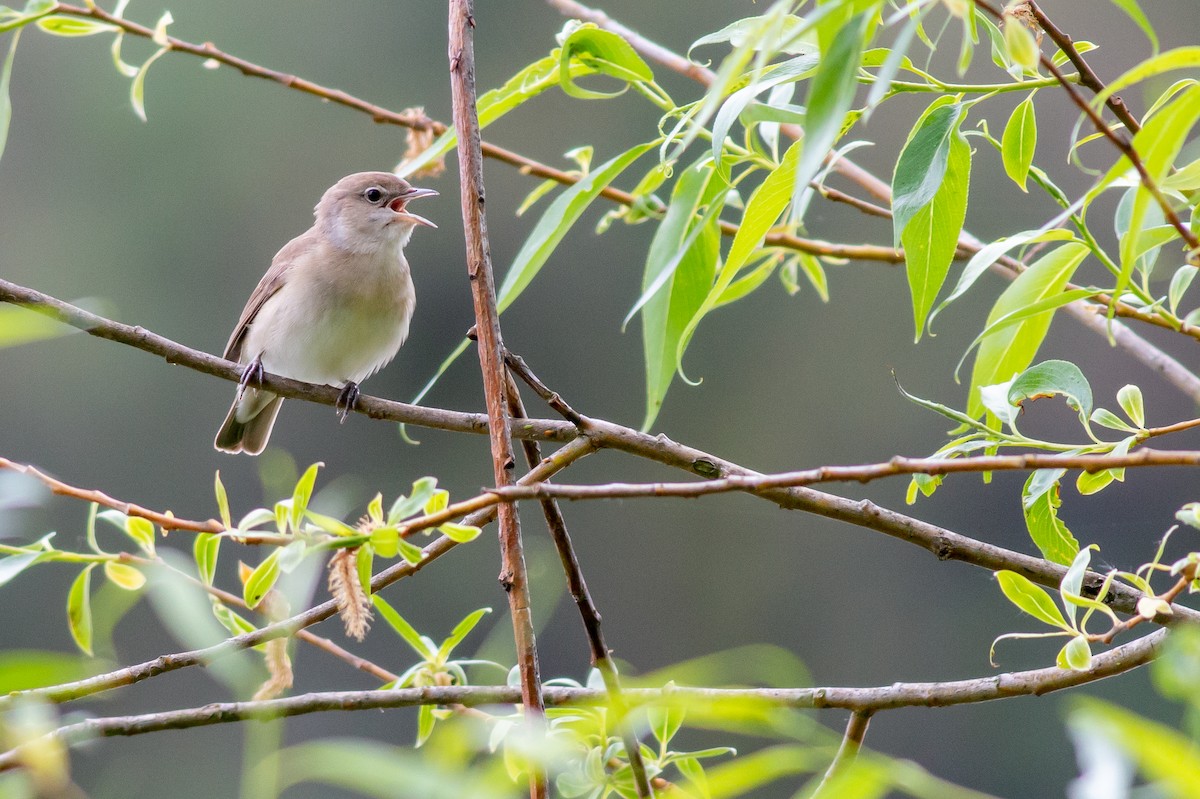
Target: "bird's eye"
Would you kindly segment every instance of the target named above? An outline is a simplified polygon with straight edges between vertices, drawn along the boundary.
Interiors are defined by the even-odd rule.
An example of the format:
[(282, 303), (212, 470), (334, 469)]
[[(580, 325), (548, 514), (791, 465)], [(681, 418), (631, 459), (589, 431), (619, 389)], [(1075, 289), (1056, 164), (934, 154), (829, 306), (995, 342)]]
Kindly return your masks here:
[(363, 195), (367, 201), (373, 204), (377, 204), (384, 198), (384, 193), (379, 187), (371, 187), (366, 190)]

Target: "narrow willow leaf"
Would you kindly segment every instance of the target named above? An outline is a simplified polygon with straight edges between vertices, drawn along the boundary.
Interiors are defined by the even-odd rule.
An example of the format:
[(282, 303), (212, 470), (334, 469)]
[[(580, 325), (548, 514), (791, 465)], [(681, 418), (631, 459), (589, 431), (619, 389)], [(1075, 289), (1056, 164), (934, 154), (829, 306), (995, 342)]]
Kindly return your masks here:
[(436, 656), (436, 650), (428, 644), (424, 638), (385, 600), (377, 594), (372, 596), (372, 603), (387, 623), (425, 660), (433, 660)]
[(144, 551), (150, 555), (155, 555), (155, 537), (154, 526), (149, 520), (139, 517), (128, 516), (125, 521), (124, 529), (127, 535)]
[(70, 632), (77, 646), (87, 655), (92, 656), (93, 624), (90, 600), (90, 575), (96, 564), (94, 563), (87, 566), (76, 578), (69, 589), (67, 605), (67, 613)]
[(44, 554), (40, 552), (24, 552), (17, 554), (9, 555), (0, 559), (0, 586), (3, 586), (35, 563)]
[(105, 561), (104, 570), (106, 578), (112, 583), (120, 588), (130, 591), (136, 591), (143, 587), (146, 581), (145, 575), (135, 567), (114, 561)]
[(131, 83), (130, 96), (131, 105), (139, 118), (144, 122), (148, 121), (145, 108), (144, 97), (144, 87), (146, 76), (151, 65), (170, 49), (166, 47), (161, 47), (146, 60), (138, 70)]
[(88, 36), (117, 30), (114, 26), (85, 18), (65, 16), (49, 16), (38, 19), (36, 24), (40, 29), (49, 34), (66, 37), (77, 37)]
[(1098, 108), (1114, 94), (1133, 84), (1154, 76), (1170, 71), (1200, 67), (1200, 46), (1186, 46), (1173, 49), (1144, 60), (1128, 70), (1105, 87), (1092, 101), (1093, 107)]
[(884, 100), (903, 62), (908, 60), (906, 56), (908, 49), (924, 15), (928, 10), (928, 6), (909, 17), (897, 35), (884, 63), (874, 77), (866, 102), (866, 111), (863, 118), (865, 123), (873, 109)]
[(777, 65), (773, 65), (763, 74), (753, 79), (749, 85), (731, 94), (721, 106), (713, 121), (712, 134), (712, 156), (714, 163), (718, 164), (722, 175), (726, 177), (729, 173), (727, 164), (723, 162), (722, 156), (726, 140), (734, 123), (745, 114), (757, 96), (780, 85), (800, 80), (807, 76), (816, 68), (819, 58), (815, 53), (801, 55)]
[(956, 251), (966, 212), (971, 164), (971, 149), (961, 134), (956, 132), (951, 140), (945, 175), (931, 202), (919, 210), (906, 225), (900, 237), (906, 254), (906, 269), (912, 300), (915, 328), (915, 339), (919, 340), (924, 328), (926, 319), (947, 276)]
[(431, 705), (423, 705), (419, 708), (418, 715), (418, 728), (415, 746), (419, 748), (425, 743), (432, 734), (435, 724), (436, 719), (434, 713), (434, 707)]
[[(478, 99), (477, 106), (481, 130), (529, 100), (558, 85), (560, 80), (560, 53), (556, 50), (520, 70), (500, 87), (484, 93)], [(400, 177), (407, 177), (439, 159), (455, 148), (457, 141), (455, 130), (451, 127), (437, 139), (423, 152), (413, 158), (400, 163), (395, 171)], [(574, 79), (593, 72), (593, 68), (573, 59), (570, 66), (570, 77)]]
[(477, 625), (484, 616), (492, 612), (491, 608), (485, 607), (474, 611), (458, 623), (449, 636), (441, 645), (438, 652), (438, 657), (445, 661), (453, 651)]
[(219, 513), (221, 523), (227, 530), (233, 527), (229, 506), (227, 492), (221, 480), (219, 470), (215, 472), (214, 491)]
[(779, 218), (792, 198), (797, 163), (802, 143), (797, 141), (788, 150), (779, 164), (751, 195), (725, 261), (702, 304), (685, 326), (677, 347), (676, 362), (682, 365), (682, 357), (698, 324), (715, 306), (717, 301), (752, 255), (761, 245), (767, 233)]
[(615, 157), (564, 191), (551, 203), (518, 252), (497, 293), (497, 307), (501, 313), (514, 301), (533, 279), (574, 224), (597, 196), (633, 162), (655, 146), (653, 142), (636, 146)]
[(1026, 231), (991, 242), (982, 248), (969, 260), (952, 292), (944, 299), (930, 315), (930, 320), (934, 319), (945, 307), (965, 293), (978, 279), (991, 264), (1010, 251), (1027, 243), (1050, 241), (1072, 241), (1077, 240), (1072, 232), (1057, 228), (1047, 230), (1043, 229)]
[[(77, 332), (76, 329), (33, 311), (22, 307), (13, 305), (0, 307), (0, 348), (4, 348), (57, 338)], [(0, 123), (0, 153), (3, 149), (3, 125)], [(0, 106), (0, 122), (3, 123), (3, 110)]]
[(1006, 173), (1023, 191), (1027, 192), (1026, 183), (1034, 158), (1037, 139), (1037, 125), (1032, 95), (1017, 105), (1006, 125), (1002, 137), (1002, 159)]
[(946, 171), (952, 141), (957, 133), (964, 109), (961, 104), (937, 101), (918, 119), (897, 161), (892, 181), (893, 236), (894, 244), (899, 244), (904, 229), (917, 212), (930, 204), (942, 184)]
[(1064, 630), (1071, 630), (1058, 607), (1045, 590), (1018, 573), (1006, 570), (996, 571), (996, 578), (1005, 596), (1021, 610), (1048, 625)]
[(1158, 37), (1153, 27), (1142, 10), (1137, 0), (1111, 0), (1112, 3), (1126, 13), (1133, 22), (1139, 27), (1150, 42), (1154, 53), (1158, 53), (1160, 45)]
[(711, 222), (697, 221), (696, 216), (708, 188), (715, 180), (711, 165), (696, 164), (683, 171), (676, 183), (671, 201), (648, 250), (642, 284), (644, 294), (654, 290), (641, 307), (643, 348), (646, 380), (646, 409), (642, 429), (646, 430), (653, 424), (678, 366), (677, 355), (679, 341), (687, 324), (703, 302), (713, 281), (719, 252), (720, 233), (716, 226), (717, 216), (713, 216)]
[[(979, 387), (1003, 382), (1025, 369), (1033, 360), (1048, 330), (1053, 317), (1053, 310), (1047, 310), (985, 338), (977, 351), (970, 381), (967, 415), (977, 419), (984, 411), (979, 396)], [(1085, 244), (1068, 243), (1042, 256), (1017, 277), (996, 301), (988, 318), (989, 324), (1006, 315), (1061, 292), (1089, 251)]]
[(373, 596), (372, 585), (374, 550), (370, 545), (363, 545), (358, 548), (355, 554), (356, 560), (356, 571), (360, 586), (367, 597)]
[[(848, 113), (852, 105), (858, 84), (857, 75), (860, 65), (866, 32), (873, 12), (863, 12), (856, 15), (839, 28), (829, 48), (823, 53), (817, 70), (810, 83), (806, 104), (807, 122), (801, 155), (797, 164), (793, 184), (793, 197), (797, 199), (817, 173), (823, 161), (841, 134)], [(825, 8), (834, 7), (828, 3)]]
[(214, 578), (221, 540), (221, 536), (214, 534), (200, 533), (196, 535), (193, 547), (193, 553), (200, 579), (206, 585), (212, 585)]
[(256, 607), (273, 587), (279, 576), (280, 571), (279, 564), (281, 549), (276, 549), (254, 569), (246, 580), (243, 589), (243, 597), (248, 607), (252, 609)]
[(424, 553), (421, 548), (403, 539), (399, 539), (397, 542), (398, 553), (404, 560), (411, 564), (419, 564), (424, 558)]
[[(1061, 505), (1058, 482), (1047, 490), (1043, 490), (1030, 501), (1026, 501), (1024, 496), (1022, 503), (1026, 526), (1032, 540), (1046, 559), (1062, 565), (1069, 565), (1079, 551), (1079, 543), (1058, 516), (1058, 510)], [(1038, 472), (1030, 474), (1025, 486), (1025, 494), (1029, 495)]]
[(476, 526), (454, 523), (446, 523), (437, 528), (439, 532), (457, 543), (467, 543), (478, 537), (481, 533), (481, 528)]
[(1061, 395), (1071, 408), (1075, 409), (1084, 425), (1093, 411), (1093, 394), (1089, 383), (1079, 367), (1069, 361), (1052, 359), (1040, 363), (1025, 370), (1013, 380), (1008, 389), (1007, 400), (1012, 406), (1020, 406), (1024, 401)]
[(290, 528), (294, 533), (299, 531), (313, 491), (318, 470), (324, 463), (316, 462), (308, 467), (297, 483), (293, 493), (289, 519)]
[[(0, 157), (2, 157), (6, 144), (11, 121), (12, 109), (10, 93), (10, 85), (12, 68), (21, 31), (17, 30), (13, 35), (8, 51), (0, 68)], [(0, 338), (0, 344), (4, 340)]]

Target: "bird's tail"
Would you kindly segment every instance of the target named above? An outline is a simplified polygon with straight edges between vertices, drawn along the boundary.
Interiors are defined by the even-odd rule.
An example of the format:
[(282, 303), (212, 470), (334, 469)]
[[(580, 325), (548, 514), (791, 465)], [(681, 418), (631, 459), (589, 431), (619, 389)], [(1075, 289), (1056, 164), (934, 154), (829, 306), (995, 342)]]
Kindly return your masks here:
[(215, 439), (214, 445), (217, 450), (233, 453), (243, 452), (250, 455), (257, 455), (262, 452), (268, 441), (283, 398), (270, 393), (251, 389), (239, 394), (233, 403)]

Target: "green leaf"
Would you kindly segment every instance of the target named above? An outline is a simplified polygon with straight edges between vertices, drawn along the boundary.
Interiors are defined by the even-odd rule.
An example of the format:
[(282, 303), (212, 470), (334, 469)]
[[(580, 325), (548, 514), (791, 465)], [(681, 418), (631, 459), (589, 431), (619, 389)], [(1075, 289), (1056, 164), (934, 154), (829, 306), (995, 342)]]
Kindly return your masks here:
[(148, 519), (132, 516), (125, 518), (124, 531), (143, 551), (154, 556), (155, 548), (155, 538), (154, 525)]
[(1187, 46), (1173, 49), (1142, 61), (1108, 84), (1092, 101), (1093, 107), (1099, 108), (1112, 95), (1135, 83), (1168, 71), (1200, 67), (1200, 46)]
[(387, 602), (376, 593), (371, 598), (373, 604), (387, 623), (423, 658), (428, 661), (433, 661), (438, 654), (413, 627)]
[(85, 18), (53, 15), (38, 19), (36, 24), (40, 29), (49, 34), (66, 37), (74, 37), (89, 36), (118, 30), (115, 26)]
[(424, 558), (424, 553), (421, 548), (401, 538), (397, 542), (398, 551), (401, 557), (409, 563), (414, 565), (420, 563)]
[(438, 658), (443, 661), (448, 660), (449, 656), (453, 651), (477, 625), (484, 616), (492, 612), (491, 608), (486, 607), (478, 609), (467, 616), (456, 625), (451, 634), (442, 644), (438, 651)]
[(1187, 799), (1194, 794), (1196, 785), (1200, 782), (1200, 755), (1191, 736), (1138, 715), (1128, 710), (1094, 699), (1081, 697), (1076, 700), (1075, 710), (1070, 717), (1071, 728), (1098, 736), (1115, 745), (1134, 761), (1147, 782), (1153, 783), (1153, 790), (1161, 796), (1173, 799)]
[(1133, 22), (1139, 27), (1150, 42), (1154, 53), (1158, 52), (1160, 44), (1156, 32), (1139, 5), (1137, 0), (1111, 0), (1112, 3), (1126, 13)]
[(93, 624), (90, 597), (90, 575), (96, 564), (92, 563), (82, 570), (73, 582), (69, 590), (67, 604), (67, 613), (70, 632), (78, 648), (89, 656), (93, 656), (92, 646), (93, 636)]
[(253, 624), (226, 606), (216, 596), (210, 596), (212, 613), (220, 625), (232, 635), (239, 635), (257, 630)]
[(1082, 591), (1083, 581), (1089, 567), (1092, 550), (1096, 548), (1094, 544), (1078, 551), (1073, 558), (1066, 573), (1060, 583), (1060, 594), (1070, 622), (1072, 627), (1076, 627), (1076, 601), (1082, 598)]
[(1037, 126), (1032, 94), (1030, 97), (1018, 104), (1005, 127), (1001, 141), (1003, 163), (1006, 173), (1022, 190), (1027, 192), (1026, 184), (1030, 168), (1033, 162), (1037, 140)]
[(731, 245), (726, 260), (700, 308), (695, 312), (680, 336), (676, 356), (677, 363), (682, 363), (682, 356), (701, 319), (715, 307), (717, 301), (726, 291), (736, 275), (761, 245), (767, 233), (779, 218), (791, 199), (797, 161), (802, 143), (796, 142), (786, 152), (781, 162), (754, 191), (746, 205), (740, 225)]
[(276, 549), (254, 569), (243, 587), (243, 597), (248, 607), (252, 609), (256, 607), (273, 587), (280, 574), (279, 561), (281, 549)]
[(76, 655), (49, 651), (9, 649), (0, 654), (0, 695), (55, 685), (82, 679), (94, 673), (91, 662)]
[(213, 585), (221, 538), (218, 534), (200, 533), (196, 535), (193, 547), (193, 553), (200, 579), (206, 585)]
[[(7, 305), (0, 308), (0, 348), (10, 347), (62, 337), (79, 331), (75, 328), (64, 324), (44, 315), (16, 305)], [(3, 75), (0, 75), (0, 154), (2, 154), (6, 130), (4, 107), (4, 99), (7, 95), (4, 90)]]
[(370, 543), (373, 548), (381, 557), (388, 558), (395, 557), (398, 551), (400, 538), (398, 527), (389, 525), (375, 529), (371, 532)]
[(1005, 596), (1021, 610), (1048, 625), (1064, 630), (1071, 630), (1058, 607), (1045, 590), (1018, 573), (1006, 570), (996, 571), (996, 577)]
[(641, 307), (646, 384), (646, 411), (641, 429), (646, 430), (653, 424), (677, 368), (678, 344), (686, 326), (703, 302), (712, 284), (719, 252), (720, 235), (715, 214), (708, 223), (697, 222), (696, 215), (715, 176), (711, 166), (698, 163), (683, 171), (675, 185), (671, 202), (648, 249), (642, 283), (644, 293), (660, 285)]
[(26, 553), (15, 554), (0, 558), (0, 586), (4, 585), (38, 561), (44, 553), (40, 552), (30, 552)]
[(1118, 391), (1117, 398), (1120, 406), (1139, 429), (1145, 428), (1144, 404), (1143, 396), (1139, 387), (1128, 383)]
[(407, 497), (401, 495), (394, 502), (387, 516), (387, 523), (392, 526), (417, 513), (421, 512), (432, 496), (436, 488), (437, 480), (433, 477), (424, 477), (414, 481), (411, 495)]
[(445, 510), (449, 505), (449, 492), (444, 489), (439, 489), (432, 492), (426, 502), (423, 510), (426, 515), (431, 515)]
[[(20, 33), (18, 29), (13, 35), (7, 54), (0, 69), (0, 157), (2, 157), (7, 140), (11, 120), (12, 110), (10, 90), (11, 73)], [(6, 346), (7, 336), (3, 333), (5, 326), (2, 315), (0, 315), (0, 346)], [(51, 322), (48, 317), (41, 316), (42, 322)], [(5, 309), (5, 314), (12, 313), (13, 309)], [(63, 326), (55, 324), (55, 328)]]
[(965, 219), (971, 166), (971, 150), (964, 137), (956, 131), (951, 139), (944, 177), (931, 202), (920, 209), (907, 223), (901, 233), (901, 240), (906, 254), (906, 270), (913, 304), (916, 339), (920, 338), (928, 315), (945, 280), (957, 249), (957, 242)]
[[(486, 92), (477, 99), (478, 116), (481, 130), (530, 99), (559, 84), (559, 54), (556, 50), (520, 70), (500, 87)], [(422, 153), (414, 158), (400, 163), (395, 170), (400, 177), (407, 177), (450, 152), (457, 144), (456, 131), (451, 127)], [(572, 62), (572, 77), (588, 73), (592, 69), (578, 62)]]
[(319, 468), (325, 464), (317, 462), (308, 467), (296, 484), (292, 497), (289, 521), (291, 530), (295, 533), (299, 531), (309, 502), (311, 498)]
[(935, 101), (917, 121), (897, 161), (892, 181), (893, 235), (894, 243), (898, 245), (905, 228), (918, 211), (930, 204), (942, 184), (946, 171), (952, 142), (956, 135), (965, 110), (962, 104)]
[(137, 591), (145, 585), (146, 577), (140, 570), (132, 566), (114, 561), (105, 561), (104, 570), (106, 578), (115, 585), (125, 590), (132, 591)]
[(428, 740), (433, 731), (435, 723), (434, 708), (432, 705), (423, 705), (419, 707), (418, 716), (418, 731), (415, 746), (419, 747)]
[(355, 554), (356, 560), (356, 570), (358, 579), (361, 587), (366, 595), (370, 597), (373, 593), (371, 582), (373, 574), (373, 568), (374, 550), (369, 544), (358, 547)]
[[(1076, 487), (1081, 495), (1090, 495), (1098, 492), (1115, 480), (1124, 481), (1125, 468), (1104, 470), (1093, 473), (1082, 472), (1077, 479)], [(1137, 440), (1136, 436), (1129, 436), (1114, 446), (1109, 454), (1120, 456), (1126, 455), (1131, 447)]]
[(144, 122), (148, 121), (145, 109), (144, 98), (144, 83), (150, 66), (170, 49), (166, 47), (161, 47), (143, 63), (132, 80), (130, 92), (130, 101), (137, 116)]
[[(984, 410), (979, 394), (979, 387), (1005, 382), (1032, 362), (1048, 330), (1053, 317), (1053, 311), (1049, 310), (1024, 320), (984, 339), (977, 352), (970, 382), (967, 416), (978, 418)], [(1061, 292), (1089, 251), (1085, 244), (1068, 243), (1042, 256), (1019, 275), (997, 300), (988, 317), (989, 324), (1006, 315)]]
[(550, 204), (518, 252), (497, 293), (497, 307), (501, 313), (517, 298), (533, 279), (574, 224), (597, 196), (631, 164), (653, 147), (654, 142), (636, 146), (613, 158), (565, 190)]
[(1007, 52), (1013, 63), (1030, 72), (1035, 72), (1039, 62), (1039, 49), (1033, 35), (1017, 17), (1010, 15), (1005, 17), (1003, 29), (1003, 38)]
[(662, 707), (647, 707), (647, 714), (651, 732), (659, 743), (664, 747), (669, 744), (681, 727), (686, 715), (685, 708), (669, 705)]
[(439, 532), (457, 543), (467, 543), (473, 540), (479, 536), (482, 529), (476, 526), (456, 523), (446, 523), (437, 528)]
[(866, 11), (857, 14), (839, 27), (827, 51), (823, 51), (817, 70), (810, 83), (806, 105), (807, 110), (805, 135), (793, 182), (793, 199), (797, 199), (806, 189), (810, 180), (816, 175), (823, 161), (841, 134), (858, 86), (857, 74), (860, 67), (865, 36), (874, 11)]
[(1008, 392), (1008, 402), (1014, 406), (1021, 406), (1025, 400), (1036, 400), (1041, 398), (1062, 395), (1070, 407), (1077, 411), (1081, 421), (1085, 426), (1092, 411), (1093, 401), (1090, 385), (1080, 369), (1073, 363), (1061, 360), (1047, 360), (1023, 371), (1012, 383)]
[(1040, 472), (1035, 471), (1027, 478), (1022, 500), (1025, 522), (1032, 540), (1046, 559), (1062, 565), (1069, 565), (1079, 551), (1079, 544), (1065, 524), (1058, 518), (1058, 510), (1061, 504), (1059, 485), (1056, 480), (1049, 489), (1035, 493)]
[(226, 490), (221, 480), (219, 469), (215, 472), (214, 491), (220, 518), (222, 524), (227, 530), (233, 527)]
[(1056, 661), (1059, 668), (1080, 671), (1085, 671), (1091, 668), (1091, 649), (1086, 637), (1079, 635), (1071, 638), (1058, 654)]
[(1076, 241), (1074, 234), (1064, 229), (1054, 228), (1025, 231), (998, 239), (981, 248), (967, 263), (954, 289), (938, 306), (929, 317), (931, 321), (950, 303), (961, 296), (973, 285), (989, 266), (1006, 253), (1027, 243), (1051, 241)]
[(728, 176), (729, 170), (722, 157), (726, 140), (734, 123), (741, 117), (744, 125), (747, 121), (743, 115), (760, 94), (777, 86), (803, 79), (818, 65), (819, 57), (816, 53), (806, 53), (779, 64), (769, 66), (761, 75), (755, 77), (749, 85), (731, 94), (721, 106), (713, 121), (711, 157), (723, 176)]
[(653, 81), (653, 72), (632, 46), (620, 35), (602, 29), (591, 23), (577, 24), (562, 42), (560, 57), (560, 84), (564, 92), (570, 96), (582, 99), (603, 99), (621, 94), (625, 89), (615, 92), (600, 92), (582, 88), (574, 81), (570, 68), (572, 59), (580, 61), (595, 71), (628, 83)]

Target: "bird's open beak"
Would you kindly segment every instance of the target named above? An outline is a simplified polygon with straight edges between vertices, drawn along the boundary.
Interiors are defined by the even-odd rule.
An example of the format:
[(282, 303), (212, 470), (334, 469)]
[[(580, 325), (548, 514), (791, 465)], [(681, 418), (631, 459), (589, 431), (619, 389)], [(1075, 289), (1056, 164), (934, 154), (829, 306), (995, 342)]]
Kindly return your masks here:
[(408, 212), (405, 205), (412, 200), (430, 196), (437, 196), (438, 192), (432, 189), (414, 187), (402, 193), (389, 203), (389, 207), (401, 218), (416, 224), (427, 226), (434, 228), (438, 227), (432, 222), (422, 216)]

